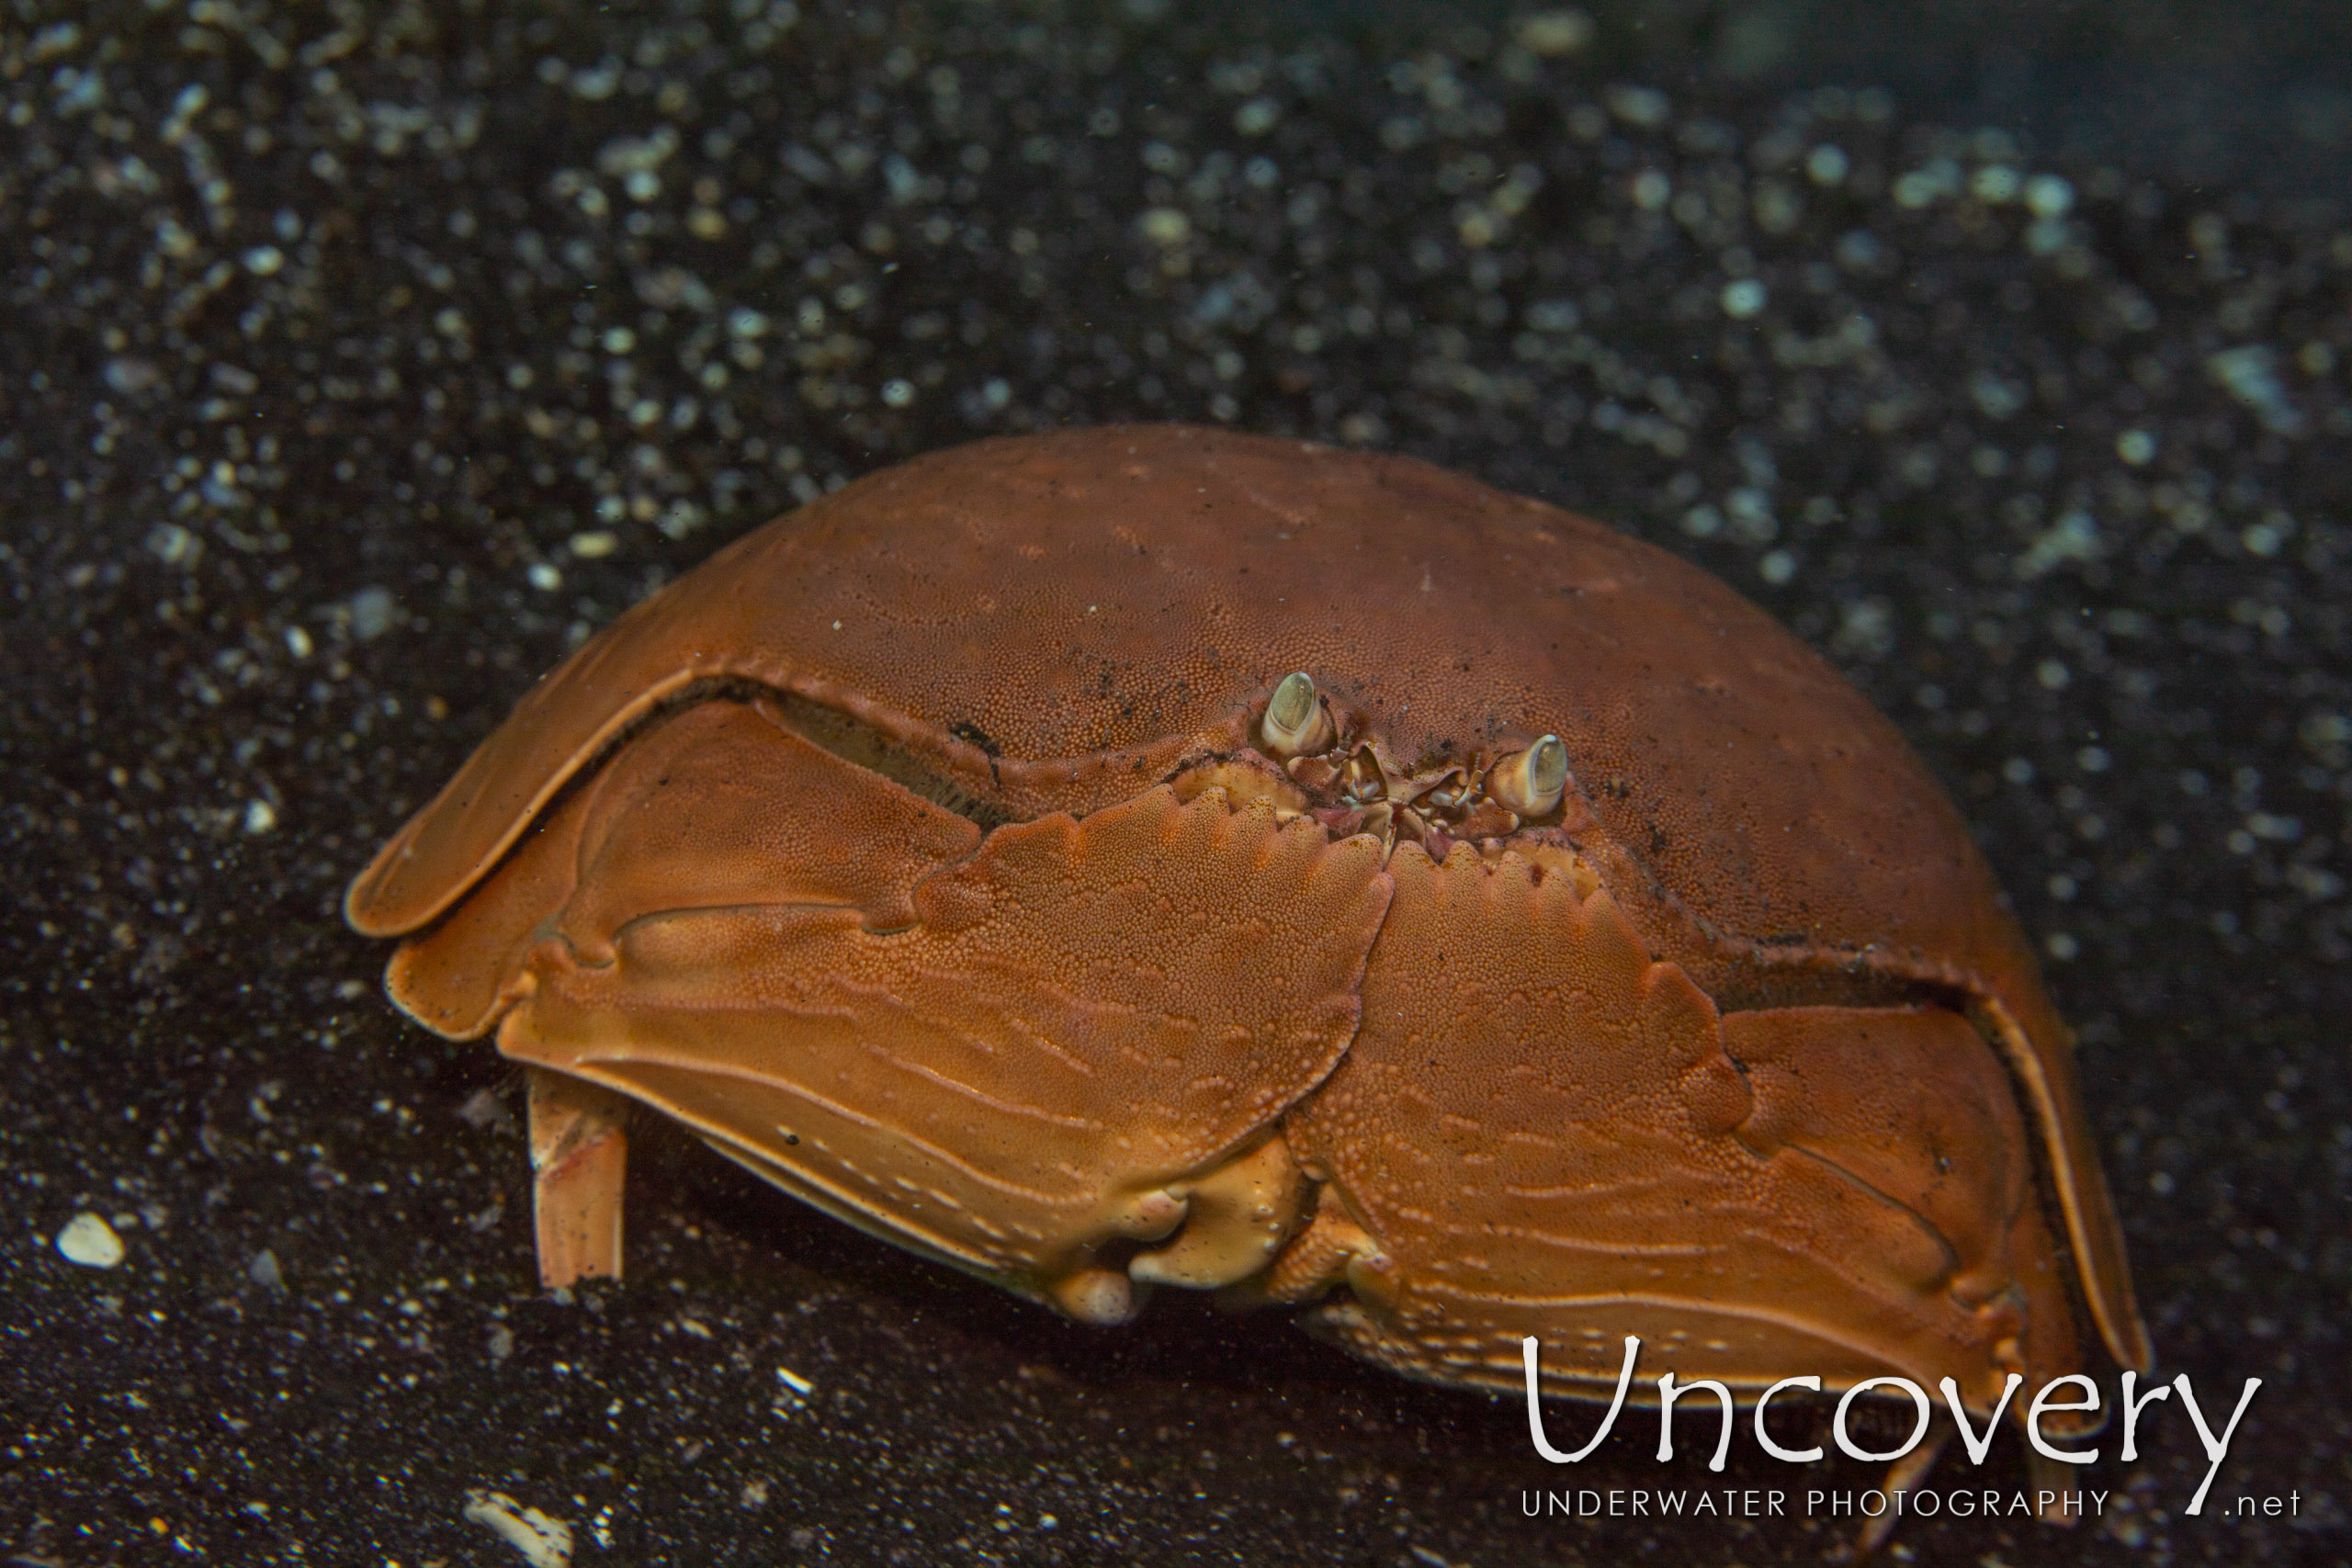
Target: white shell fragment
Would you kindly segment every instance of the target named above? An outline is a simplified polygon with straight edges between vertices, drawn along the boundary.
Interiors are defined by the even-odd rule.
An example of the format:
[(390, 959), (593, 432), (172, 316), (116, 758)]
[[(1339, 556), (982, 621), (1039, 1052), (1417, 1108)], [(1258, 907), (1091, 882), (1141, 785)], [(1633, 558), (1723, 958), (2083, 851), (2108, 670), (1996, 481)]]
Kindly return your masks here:
[(248, 1279), (254, 1284), (274, 1292), (282, 1292), (287, 1288), (282, 1268), (272, 1250), (265, 1248), (254, 1254), (248, 1263), (246, 1271)]
[(532, 1507), (526, 1507), (504, 1494), (477, 1489), (469, 1490), (463, 1517), (492, 1531), (514, 1548), (532, 1568), (569, 1568), (573, 1547), (573, 1533), (571, 1525)]
[(75, 1215), (60, 1232), (54, 1241), (58, 1251), (70, 1262), (93, 1269), (113, 1269), (124, 1261), (125, 1248), (119, 1235), (102, 1217), (87, 1212)]

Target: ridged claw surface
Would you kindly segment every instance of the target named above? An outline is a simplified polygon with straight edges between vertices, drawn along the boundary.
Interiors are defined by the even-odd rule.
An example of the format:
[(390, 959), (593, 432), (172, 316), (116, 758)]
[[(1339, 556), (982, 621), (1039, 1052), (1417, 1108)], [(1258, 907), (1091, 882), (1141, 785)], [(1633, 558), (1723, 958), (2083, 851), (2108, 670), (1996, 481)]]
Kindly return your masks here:
[[(1147, 1194), (1212, 1170), (1329, 1074), (1355, 1030), (1362, 969), (1388, 898), (1375, 849), (1360, 839), (1333, 843), (1306, 822), (1281, 825), (1262, 800), (1235, 809), (1218, 789), (1182, 803), (1163, 787), (1077, 820), (1057, 815), (996, 830), (971, 853), (865, 908), (803, 885), (763, 897), (730, 877), (683, 906), (664, 908), (652, 874), (681, 833), (729, 841), (730, 797), (711, 823), (659, 792), (698, 776), (698, 753), (652, 747), (658, 783), (625, 755), (615, 784), (574, 807), (610, 819), (595, 852), (610, 876), (586, 879), (536, 929), (522, 964), (525, 994), (500, 1028), (506, 1055), (655, 1103), (797, 1194), (876, 1234), (1025, 1292), (1114, 1316), (1118, 1286), (1066, 1287), (1096, 1272), (1102, 1245), (1149, 1231), (1136, 1220)], [(854, 811), (784, 798), (741, 843), (775, 845)], [(707, 746), (736, 759), (726, 728), (707, 723)], [(866, 776), (855, 787), (890, 794), (896, 787)], [(647, 897), (616, 899), (614, 886), (638, 886)], [(790, 756), (795, 739), (778, 733), (768, 744)]]
[(1545, 1369), (1568, 1393), (1613, 1382), (1623, 1333), (1642, 1334), (1656, 1367), (1757, 1389), (1796, 1367), (1844, 1383), (1892, 1366), (1931, 1388), (1949, 1374), (1973, 1396), (1997, 1393), (1995, 1345), (2028, 1334), (2033, 1369), (2051, 1377), (2073, 1367), (2076, 1345), (2032, 1194), (2031, 1150), (1997, 1058), (1965, 1021), (1942, 1009), (1800, 1008), (1722, 1014), (1678, 966), (1654, 962), (1612, 899), (1508, 854), (1493, 868), (1461, 850), (1442, 865), (1402, 848), (1390, 864), (1396, 889), (1365, 989), (1365, 1022), (1340, 1071), (1290, 1122), (1301, 1159), (1329, 1170), (1400, 1281), (1393, 1305), (1336, 1301), (1323, 1320), (1351, 1348), (1422, 1378), (1516, 1387), (1527, 1334), (1544, 1341)]

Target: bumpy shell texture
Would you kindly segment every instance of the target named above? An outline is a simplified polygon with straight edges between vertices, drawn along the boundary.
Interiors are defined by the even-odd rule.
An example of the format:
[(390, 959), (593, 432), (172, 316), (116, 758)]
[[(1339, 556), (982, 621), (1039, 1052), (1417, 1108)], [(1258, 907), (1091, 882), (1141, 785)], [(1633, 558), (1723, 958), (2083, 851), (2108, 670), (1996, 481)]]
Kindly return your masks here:
[[(1416, 461), (1182, 427), (1142, 425), (980, 442), (877, 473), (750, 535), (617, 621), (540, 685), (351, 887), (346, 912), (363, 933), (407, 936), (449, 916), (587, 771), (655, 716), (703, 693), (761, 691), (852, 726), (910, 769), (953, 786), (983, 827), (1066, 812), (1081, 819), (1250, 743), (1252, 717), (1288, 671), (1308, 671), (1348, 735), (1368, 737), (1400, 772), (1506, 752), (1551, 733), (1565, 741), (1572, 776), (1565, 827), (1651, 959), (1675, 965), (1721, 1010), (1937, 1006), (1968, 1020), (1998, 1054), (2037, 1149), (2036, 1173), (2090, 1318), (2120, 1363), (2148, 1362), (2115, 1223), (2076, 1092), (2069, 1036), (1962, 821), (1901, 736), (1828, 666), (1712, 576), (1595, 523)], [(491, 1021), (480, 1010), (435, 1026), (474, 1033)]]

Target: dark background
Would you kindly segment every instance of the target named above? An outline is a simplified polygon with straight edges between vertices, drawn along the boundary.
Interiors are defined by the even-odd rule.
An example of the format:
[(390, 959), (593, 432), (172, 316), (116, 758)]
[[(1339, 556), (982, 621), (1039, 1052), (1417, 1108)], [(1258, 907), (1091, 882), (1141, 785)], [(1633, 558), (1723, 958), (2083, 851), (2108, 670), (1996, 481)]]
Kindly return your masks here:
[[(2030, 135), (2045, 153), (2127, 160), (2181, 183), (2257, 188), (2286, 198), (2341, 201), (2352, 164), (2352, 11), (2332, 0), (2272, 0), (2231, 6), (2196, 0), (1599, 0), (1585, 8), (1596, 26), (1585, 58), (1601, 69), (1635, 72), (1648, 80), (1762, 91), (1811, 87), (1830, 81), (1896, 91), (1907, 115), (1970, 127), (1991, 124)], [(1424, 30), (1430, 6), (1374, 0), (1328, 0), (1278, 10), (1401, 41)], [(1503, 30), (1530, 6), (1471, 3), (1451, 8)]]
[[(1539, 55), (1509, 11), (701, 7), (17, 7), (0, 27), (0, 831), (10, 863), (0, 921), (1, 1172), (16, 1232), (0, 1258), (0, 1540), (19, 1562), (518, 1562), (464, 1512), (469, 1489), (498, 1490), (575, 1526), (578, 1562), (1796, 1562), (1836, 1551), (1847, 1524), (1523, 1520), (1521, 1488), (1559, 1485), (1510, 1404), (1401, 1383), (1306, 1341), (1276, 1317), (1229, 1320), (1164, 1294), (1126, 1331), (1090, 1332), (864, 1240), (653, 1130), (636, 1140), (628, 1283), (558, 1303), (534, 1290), (517, 1084), (491, 1050), (429, 1039), (380, 1000), (381, 951), (341, 928), (340, 886), (542, 671), (623, 605), (795, 501), (912, 453), (983, 434), (1135, 417), (1194, 419), (1413, 452), (1602, 516), (1717, 570), (1838, 661), (1905, 728), (1969, 813), (2082, 1036), (2084, 1078), (2162, 1361), (2226, 1410), (2243, 1377), (2265, 1378), (2204, 1518), (2179, 1516), (2205, 1464), (2177, 1410), (2161, 1406), (2141, 1461), (2094, 1467), (2106, 1520), (2066, 1534), (2019, 1521), (1910, 1521), (1898, 1562), (2344, 1562), (2347, 1534), (2346, 852), (2352, 784), (2347, 281), (2340, 7), (1822, 6), (1602, 8), (1579, 48)], [(1697, 1464), (1656, 1465), (1643, 1415), (1574, 1483), (1703, 1485)], [(1738, 1442), (1730, 1483), (1859, 1489), (1864, 1467), (1782, 1467)], [(76, 1213), (106, 1218), (128, 1250), (115, 1270), (76, 1268), (52, 1244)], [(2229, 1501), (2294, 1491), (2297, 1520), (2229, 1522)], [(1984, 1483), (2027, 1483), (2011, 1434)]]

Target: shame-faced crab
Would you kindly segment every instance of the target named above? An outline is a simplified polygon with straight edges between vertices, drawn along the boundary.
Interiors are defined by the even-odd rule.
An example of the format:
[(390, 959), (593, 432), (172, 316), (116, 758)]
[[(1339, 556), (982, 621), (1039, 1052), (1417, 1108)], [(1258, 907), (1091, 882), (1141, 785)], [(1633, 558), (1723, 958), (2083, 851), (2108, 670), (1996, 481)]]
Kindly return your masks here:
[(540, 684), (351, 887), (351, 923), (402, 941), (388, 975), (398, 1005), (445, 1036), (484, 1034), (528, 1069), (541, 1267), (549, 1284), (618, 1271), (623, 1107), (650, 1104), (772, 1182), (849, 1223), (1093, 1323), (1125, 1320), (1154, 1283), (1289, 1303), (1353, 1353), (1417, 1378), (1513, 1389), (1532, 1335), (1551, 1393), (1606, 1395), (1628, 1332), (1676, 1374), (1752, 1393), (1798, 1372), (1835, 1390), (1893, 1373), (1993, 1410), (2012, 1371), (2037, 1385), (2085, 1368), (2084, 1317), (2122, 1366), (2148, 1363), (2119, 1235), (2075, 1086), (2069, 1038), (1960, 818), (1894, 730), (1825, 663), (1711, 576), (1592, 523), (1413, 461), (1183, 428), (1136, 426), (986, 442), (887, 469), (751, 535), (622, 617)]

